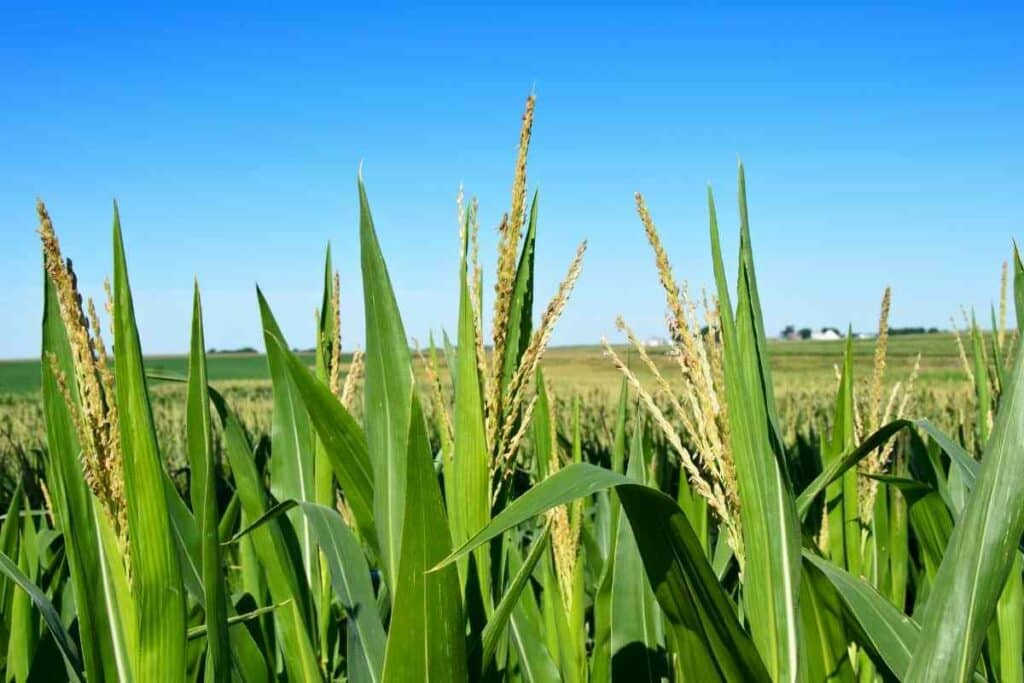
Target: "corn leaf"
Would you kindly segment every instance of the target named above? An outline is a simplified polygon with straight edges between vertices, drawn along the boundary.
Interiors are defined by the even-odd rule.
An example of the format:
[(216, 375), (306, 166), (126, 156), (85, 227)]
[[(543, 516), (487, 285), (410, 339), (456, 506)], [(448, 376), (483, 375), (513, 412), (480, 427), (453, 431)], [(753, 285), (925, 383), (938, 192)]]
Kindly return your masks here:
[(130, 544), (131, 582), (138, 623), (138, 643), (134, 654), (134, 674), (144, 681), (181, 681), (185, 675), (185, 596), (163, 483), (163, 473), (148, 394), (128, 277), (119, 217), (115, 204), (114, 219), (114, 275), (113, 302), (115, 374), (120, 440), (124, 461), (125, 490)]
[(849, 643), (844, 623), (843, 607), (836, 590), (821, 573), (807, 568), (801, 583), (801, 594), (800, 607), (807, 646), (804, 651), (806, 659), (806, 673), (808, 681), (854, 681), (854, 672), (850, 656)]
[(389, 586), (397, 586), (399, 557), (406, 496), (406, 466), (413, 380), (408, 342), (375, 230), (363, 181), (360, 176), (358, 184), (360, 207), (360, 235), (366, 338), (364, 402), (365, 406), (364, 425), (373, 472), (374, 515), (382, 559)]
[[(662, 620), (661, 613), (649, 583), (645, 578), (643, 561), (630, 521), (617, 515), (615, 550), (612, 560), (611, 621), (611, 676), (615, 680), (639, 674), (647, 680), (655, 680), (667, 674), (667, 668), (662, 653), (663, 645), (659, 627)], [(630, 455), (626, 476), (638, 483), (649, 485), (641, 424), (637, 423), (631, 442)], [(680, 655), (687, 656), (689, 652), (683, 651)]]
[(501, 386), (503, 397), (529, 343), (532, 332), (532, 318), (534, 286), (534, 266), (539, 193), (535, 192), (531, 203), (526, 232), (515, 276), (510, 302), (506, 342), (502, 364)]
[(609, 488), (615, 488), (632, 527), (647, 575), (659, 604), (672, 627), (678, 642), (690, 642), (692, 658), (702, 657), (703, 670), (713, 672), (718, 679), (733, 681), (769, 681), (767, 672), (750, 639), (741, 627), (729, 598), (719, 584), (686, 517), (673, 500), (662, 493), (623, 476), (586, 463), (577, 463), (564, 468), (525, 493), (464, 544), (435, 566), (436, 571), (514, 526), (555, 507)]
[(425, 422), (417, 395), (411, 392), (407, 495), (401, 555), (383, 671), (383, 681), (462, 681), (468, 678), (465, 648), (465, 626), (457, 570), (452, 566), (427, 574), (429, 569), (445, 557), (451, 548), (450, 534), (431, 457)]
[[(460, 285), (460, 299), (458, 325), (458, 342), (454, 405), (454, 447), (453, 470), (444, 474), (451, 477), (449, 506), (453, 543), (460, 544), (467, 540), (473, 531), (484, 526), (490, 518), (490, 474), (491, 462), (485, 431), (483, 405), (478, 368), (475, 315), (468, 282), (467, 253), (469, 228), (465, 226), (459, 277)], [(478, 599), (488, 613), (492, 608), (490, 585), (490, 556), (487, 548), (481, 548), (474, 556), (477, 576), (473, 582), (466, 579), (468, 564), (463, 560), (459, 565), (460, 580), (468, 589), (480, 591)]]
[[(709, 188), (708, 197), (713, 262), (718, 294), (725, 358), (724, 369), (732, 451), (735, 464), (746, 565), (743, 594), (745, 610), (751, 626), (752, 636), (773, 680), (796, 680), (799, 676), (800, 626), (797, 605), (800, 588), (800, 537), (795, 506), (774, 424), (773, 398), (767, 394), (769, 373), (763, 366), (759, 341), (761, 323), (748, 236), (742, 231), (737, 310), (734, 316), (722, 260), (714, 202)], [(740, 208), (744, 227), (746, 211), (741, 168)]]
[(213, 449), (202, 312), (199, 289), (197, 283), (194, 290), (193, 312), (187, 393), (188, 397), (186, 425), (189, 460), (192, 474), (191, 493), (193, 510), (198, 518), (202, 580), (205, 597), (204, 609), (207, 632), (207, 649), (206, 680), (221, 683), (230, 680), (231, 667), (224, 565), (221, 557), (216, 489), (217, 468)]
[(40, 588), (31, 581), (12, 559), (0, 552), (0, 572), (26, 593), (42, 616), (43, 620), (54, 639), (64, 661), (69, 681), (82, 681), (82, 662), (76, 645), (64, 627), (59, 615), (53, 605)]
[[(257, 292), (268, 364), (273, 388), (273, 408), (271, 438), (271, 457), (269, 461), (271, 493), (280, 500), (291, 499), (315, 502), (315, 457), (310, 420), (282, 355), (276, 352), (276, 348), (287, 348), (284, 337), (262, 292), (257, 287)], [(317, 564), (309, 521), (297, 513), (293, 513), (291, 520), (298, 536), (303, 568), (311, 587), (318, 583)]]
[(935, 581), (935, 588), (921, 617), (922, 644), (915, 654), (908, 673), (908, 681), (929, 680), (940, 674), (948, 680), (966, 680), (974, 670), (989, 624), (995, 615), (997, 602), (1015, 561), (1018, 543), (1024, 530), (1024, 508), (1019, 504), (1024, 497), (1024, 451), (1019, 447), (1024, 437), (1024, 366), (1017, 355), (1007, 389), (1001, 400), (993, 431), (986, 446), (978, 478), (955, 529)]
[(920, 626), (901, 612), (880, 594), (873, 586), (809, 551), (804, 551), (803, 557), (810, 567), (807, 571), (817, 570), (834, 586), (846, 609), (852, 616), (851, 623), (856, 624), (860, 632), (858, 642), (872, 652), (898, 679), (902, 679), (910, 663), (912, 654), (918, 646), (920, 639)]
[(317, 380), (293, 352), (287, 351), (283, 341), (273, 336), (268, 336), (268, 352), (281, 359), (288, 372), (323, 446), (324, 452), (341, 487), (354, 518), (361, 537), (373, 554), (377, 556), (378, 546), (373, 514), (373, 475), (365, 436), (358, 424), (327, 386)]
[[(59, 389), (57, 373), (62, 375), (73, 397), (78, 393), (67, 330), (61, 318), (56, 291), (51, 279), (44, 275), (44, 308), (42, 326), (42, 405), (45, 417), (47, 438), (46, 480), (50, 489), (56, 524), (63, 532), (71, 582), (76, 599), (82, 657), (88, 680), (131, 681), (132, 676), (125, 631), (134, 629), (133, 625), (122, 626), (120, 605), (131, 600), (126, 591), (120, 598), (112, 593), (113, 585), (104, 579), (103, 568), (111, 565), (103, 556), (101, 539), (97, 532), (97, 514), (104, 514), (94, 503), (94, 497), (85, 481), (79, 457), (81, 450), (71, 411)], [(123, 573), (120, 556), (114, 560)], [(98, 591), (100, 599), (90, 600), (86, 596), (96, 596)]]
[[(11, 597), (9, 612), (5, 612), (4, 617), (10, 632), (10, 636), (6, 650), (6, 680), (21, 683), (28, 681), (33, 667), (33, 660), (39, 643), (38, 614), (32, 607), (32, 598), (26, 590), (16, 590)], [(39, 570), (37, 554), (34, 547), (36, 542), (34, 521), (28, 516), (21, 518), (22, 509), (14, 510), (15, 529), (20, 529), (20, 541), (16, 547), (17, 566), (29, 583), (39, 581)]]
[[(312, 627), (309, 611), (309, 590), (302, 568), (294, 563), (289, 552), (280, 519), (255, 532), (252, 547), (265, 573), (268, 588), (274, 603), (285, 605), (274, 612), (285, 667), (290, 679), (298, 681), (318, 681), (321, 676), (311, 639)], [(245, 515), (249, 519), (258, 519), (267, 511), (268, 507), (265, 489), (242, 426), (221, 395), (211, 388), (209, 393), (222, 424), (224, 432), (224, 451), (230, 466)]]
[(548, 524), (534, 541), (527, 556), (516, 569), (515, 573), (499, 603), (487, 623), (482, 638), (483, 655), (480, 663), (484, 671), (488, 667), (515, 609), (519, 602), (540, 559), (547, 548), (550, 537), (550, 524)]

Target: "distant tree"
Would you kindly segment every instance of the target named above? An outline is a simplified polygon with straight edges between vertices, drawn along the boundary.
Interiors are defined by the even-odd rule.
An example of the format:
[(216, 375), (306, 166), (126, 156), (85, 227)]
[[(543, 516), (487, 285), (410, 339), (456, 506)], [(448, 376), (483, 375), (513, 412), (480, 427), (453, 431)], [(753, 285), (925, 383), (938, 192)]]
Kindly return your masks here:
[(258, 353), (256, 349), (252, 347), (247, 346), (234, 349), (222, 349), (212, 348), (208, 349), (207, 353), (212, 354), (253, 354)]
[(785, 327), (781, 332), (779, 336), (784, 339), (792, 339), (796, 334), (796, 330), (794, 325), (790, 324)]
[(797, 332), (800, 339), (806, 340), (811, 338), (812, 334), (812, 329), (804, 327), (806, 328), (802, 328)]

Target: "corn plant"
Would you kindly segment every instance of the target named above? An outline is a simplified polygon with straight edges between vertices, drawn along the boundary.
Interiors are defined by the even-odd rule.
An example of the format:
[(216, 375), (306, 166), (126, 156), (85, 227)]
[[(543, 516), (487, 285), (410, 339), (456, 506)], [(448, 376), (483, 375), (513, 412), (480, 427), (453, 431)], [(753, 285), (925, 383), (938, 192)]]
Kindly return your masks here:
[[(914, 384), (918, 368), (886, 390), (886, 352), (890, 291), (884, 293), (872, 376), (858, 385), (849, 340), (839, 362), (831, 409), (801, 413), (816, 423), (795, 434), (782, 426), (762, 318), (742, 165), (739, 171), (739, 250), (735, 283), (727, 276), (713, 194), (706, 195), (715, 288), (697, 299), (676, 279), (645, 200), (636, 203), (666, 297), (673, 373), (661, 370), (622, 318), (618, 323), (634, 350), (628, 357), (606, 344), (609, 361), (623, 374), (622, 389), (608, 417), (588, 413), (578, 396), (558, 396), (541, 369), (545, 351), (582, 268), (583, 242), (543, 312), (534, 315), (539, 198), (529, 198), (526, 170), (535, 106), (530, 97), (523, 118), (509, 210), (501, 217), (490, 322), (486, 330), (477, 202), (459, 200), (458, 325), (420, 350), (410, 348), (361, 177), (357, 189), (366, 351), (342, 355), (341, 279), (326, 252), (312, 367), (293, 351), (273, 313), (272, 294), (256, 290), (271, 386), (269, 438), (247, 427), (242, 402), (209, 383), (199, 283), (195, 284), (187, 373), (148, 372), (143, 362), (117, 206), (113, 218), (113, 282), (107, 289), (108, 333), (93, 302), (82, 298), (45, 206), (37, 206), (43, 250), (42, 397), (47, 443), (41, 474), (18, 476), (0, 530), (0, 663), (6, 680), (215, 681), (613, 681), (1021, 680), (1024, 643), (1021, 537), (1024, 532), (1024, 413), (1017, 338), (1006, 329), (1007, 275), (989, 339), (971, 319), (964, 355), (973, 407), (950, 435), (920, 416)], [(185, 477), (173, 476), (154, 408), (157, 385), (177, 387), (183, 417)], [(1014, 253), (1015, 308), (1024, 310), (1024, 267)], [(413, 371), (417, 354), (427, 376), (424, 388)]]

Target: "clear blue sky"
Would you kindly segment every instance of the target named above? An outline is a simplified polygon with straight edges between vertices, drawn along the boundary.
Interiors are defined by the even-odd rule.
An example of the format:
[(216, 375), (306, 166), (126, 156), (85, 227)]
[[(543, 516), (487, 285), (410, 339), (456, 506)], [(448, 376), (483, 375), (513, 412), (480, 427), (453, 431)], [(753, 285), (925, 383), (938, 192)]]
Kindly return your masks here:
[(614, 316), (622, 312), (645, 337), (663, 330), (663, 301), (631, 195), (644, 190), (680, 277), (698, 286), (710, 283), (704, 193), (708, 181), (716, 189), (729, 254), (735, 249), (735, 159), (746, 164), (754, 243), (767, 325), (772, 332), (786, 324), (873, 327), (882, 288), (894, 286), (893, 325), (945, 325), (962, 304), (986, 309), (997, 295), (999, 266), (1020, 236), (1024, 104), (1021, 6), (972, 3), (683, 5), (480, 3), (415, 6), (348, 3), (333, 10), (248, 2), (167, 9), (4, 3), (0, 27), (0, 358), (32, 356), (38, 351), (41, 278), (33, 199), (44, 197), (87, 293), (102, 297), (101, 281), (110, 270), (110, 205), (115, 196), (120, 204), (144, 349), (154, 354), (187, 348), (191, 281), (196, 274), (203, 290), (210, 347), (261, 346), (254, 285), (263, 287), (292, 345), (310, 346), (324, 244), (332, 241), (343, 283), (343, 333), (350, 348), (363, 342), (355, 180), (361, 159), (380, 237), (411, 337), (455, 325), (457, 248), (454, 199), (460, 182), (481, 200), (485, 264), (493, 269), (494, 228), (507, 204), (522, 104), (532, 87), (539, 95), (529, 183), (541, 191), (537, 296), (544, 301), (554, 289), (579, 239), (590, 239), (584, 273), (553, 342), (586, 343), (614, 333)]

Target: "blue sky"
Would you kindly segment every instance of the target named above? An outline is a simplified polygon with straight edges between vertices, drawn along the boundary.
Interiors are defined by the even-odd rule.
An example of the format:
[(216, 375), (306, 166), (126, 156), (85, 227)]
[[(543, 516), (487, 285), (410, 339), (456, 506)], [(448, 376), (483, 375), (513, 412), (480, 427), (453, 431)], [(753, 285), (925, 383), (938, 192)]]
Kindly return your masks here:
[(480, 198), (485, 264), (493, 270), (494, 228), (507, 205), (523, 99), (534, 87), (539, 97), (529, 184), (541, 192), (537, 287), (542, 301), (553, 292), (579, 240), (590, 240), (584, 270), (554, 343), (588, 343), (615, 332), (614, 317), (621, 312), (645, 337), (663, 330), (663, 297), (631, 196), (644, 191), (678, 273), (697, 287), (710, 283), (704, 192), (709, 181), (716, 190), (728, 253), (735, 251), (737, 156), (746, 164), (754, 244), (767, 326), (773, 332), (786, 324), (873, 327), (883, 286), (894, 287), (892, 324), (945, 326), (962, 304), (986, 313), (1020, 224), (1024, 99), (1019, 31), (1023, 6), (978, 3), (665, 5), (539, 3), (414, 5), (363, 3), (324, 8), (251, 2), (170, 9), (3, 3), (0, 27), (0, 309), (5, 312), (0, 357), (26, 357), (38, 353), (41, 281), (34, 198), (46, 199), (66, 253), (74, 258), (84, 291), (99, 297), (110, 266), (111, 199), (119, 201), (144, 348), (151, 353), (182, 352), (187, 346), (192, 275), (203, 289), (209, 346), (261, 345), (254, 284), (262, 286), (292, 345), (311, 345), (324, 245), (331, 240), (343, 283), (343, 335), (350, 348), (363, 342), (355, 180), (361, 159), (379, 233), (410, 337), (455, 326), (458, 246), (454, 199), (460, 183)]

